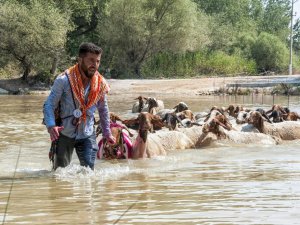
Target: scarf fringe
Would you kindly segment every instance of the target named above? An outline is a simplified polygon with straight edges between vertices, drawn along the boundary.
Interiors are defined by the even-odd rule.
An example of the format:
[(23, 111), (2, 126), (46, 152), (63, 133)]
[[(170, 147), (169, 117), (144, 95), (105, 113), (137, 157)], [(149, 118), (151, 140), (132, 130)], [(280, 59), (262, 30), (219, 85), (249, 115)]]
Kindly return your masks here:
[(91, 78), (90, 83), (90, 90), (89, 92), (87, 104), (85, 104), (85, 102), (84, 89), (78, 64), (76, 64), (76, 65), (68, 69), (67, 74), (67, 75), (69, 79), (72, 91), (74, 96), (79, 103), (80, 107), (80, 109), (82, 112), (82, 117), (81, 117), (85, 122), (86, 120), (86, 111), (91, 107), (97, 103), (99, 101), (103, 101), (104, 99), (105, 94), (107, 94), (110, 90), (110, 88), (107, 82), (101, 74), (97, 71), (95, 73), (93, 77)]

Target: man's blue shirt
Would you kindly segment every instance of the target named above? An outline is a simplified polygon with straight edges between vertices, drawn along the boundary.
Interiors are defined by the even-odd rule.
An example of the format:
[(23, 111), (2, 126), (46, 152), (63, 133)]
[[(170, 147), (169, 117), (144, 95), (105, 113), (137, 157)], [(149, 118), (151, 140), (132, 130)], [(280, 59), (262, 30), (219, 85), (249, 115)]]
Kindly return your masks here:
[[(77, 128), (72, 122), (74, 118), (73, 113), (75, 109), (79, 109), (79, 104), (74, 95), (73, 99), (72, 90), (68, 78), (65, 72), (56, 78), (50, 92), (49, 96), (45, 102), (43, 111), (44, 115), (44, 120), (47, 128), (55, 126), (55, 120), (54, 111), (58, 106), (60, 100), (60, 116), (62, 119), (62, 126), (65, 128), (60, 132), (64, 135), (68, 137), (77, 139), (81, 139), (89, 137), (91, 133), (86, 131), (94, 131), (94, 114), (97, 108), (98, 109), (101, 127), (102, 127), (103, 136), (107, 137), (111, 134), (110, 129), (110, 124), (109, 111), (106, 96), (104, 96), (103, 100), (99, 100), (96, 104), (89, 108), (86, 113), (86, 123), (83, 121), (79, 124)], [(87, 101), (90, 88), (90, 83), (84, 90), (85, 98), (86, 103)]]

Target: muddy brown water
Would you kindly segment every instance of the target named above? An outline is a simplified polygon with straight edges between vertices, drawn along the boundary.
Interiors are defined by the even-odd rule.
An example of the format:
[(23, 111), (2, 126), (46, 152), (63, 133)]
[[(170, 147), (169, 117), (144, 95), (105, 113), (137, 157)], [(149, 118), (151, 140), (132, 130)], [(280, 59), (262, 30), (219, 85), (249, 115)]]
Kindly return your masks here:
[[(46, 96), (0, 96), (0, 126), (1, 130), (0, 141), (0, 221), (6, 224), (171, 224), (300, 224), (300, 141), (295, 141), (272, 147), (259, 145), (219, 144), (201, 149), (190, 149), (173, 152), (167, 156), (141, 160), (105, 161), (97, 160), (95, 172), (80, 168), (75, 154), (71, 165), (54, 173), (48, 160), (49, 136), (41, 122), (42, 118), (42, 106)], [(193, 111), (207, 111), (213, 105), (243, 104), (250, 107), (261, 106), (269, 109), (273, 102), (272, 96), (267, 97), (257, 96), (237, 97), (231, 96), (191, 96), (184, 99), (179, 95), (165, 95), (161, 93), (155, 96), (165, 101), (165, 108), (170, 108), (183, 99)], [(109, 95), (109, 109), (125, 117), (135, 117), (130, 113), (134, 95)], [(288, 100), (283, 97), (276, 97), (276, 103), (289, 106), (294, 111), (300, 111), (299, 97), (292, 97)]]

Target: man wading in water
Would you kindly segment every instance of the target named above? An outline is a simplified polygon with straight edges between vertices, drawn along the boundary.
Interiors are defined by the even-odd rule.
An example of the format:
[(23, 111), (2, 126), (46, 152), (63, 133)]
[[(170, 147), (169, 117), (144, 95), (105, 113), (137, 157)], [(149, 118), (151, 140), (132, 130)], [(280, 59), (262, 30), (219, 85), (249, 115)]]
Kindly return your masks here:
[[(74, 148), (75, 148), (81, 166), (89, 167), (93, 170), (96, 155), (98, 148), (94, 127), (94, 112), (98, 109), (103, 135), (110, 144), (115, 144), (115, 139), (110, 132), (110, 126), (109, 111), (106, 96), (109, 90), (109, 86), (103, 77), (98, 72), (102, 52), (101, 48), (92, 43), (82, 43), (79, 48), (78, 63), (64, 72), (56, 78), (52, 87), (50, 94), (45, 102), (43, 111), (44, 115), (44, 122), (48, 130), (52, 144), (55, 148), (55, 155), (53, 165), (54, 171), (59, 167), (65, 167), (69, 165), (71, 161)], [(59, 116), (62, 122), (58, 125), (55, 120), (55, 111), (59, 110)]]

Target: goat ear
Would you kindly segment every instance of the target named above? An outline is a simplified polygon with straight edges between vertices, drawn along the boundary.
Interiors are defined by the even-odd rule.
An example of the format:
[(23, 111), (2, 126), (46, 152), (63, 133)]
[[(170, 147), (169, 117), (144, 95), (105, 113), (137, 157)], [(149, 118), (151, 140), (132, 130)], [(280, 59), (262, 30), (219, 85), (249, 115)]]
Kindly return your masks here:
[(211, 111), (210, 114), (209, 112), (204, 120), (205, 123), (210, 117), (211, 115)]
[(167, 112), (162, 118), (162, 120), (161, 118), (162, 122), (166, 121), (167, 119), (167, 114), (168, 116)]
[(140, 117), (137, 117), (137, 118), (133, 120), (136, 124), (140, 124), (139, 123), (140, 119), (139, 121)]
[(262, 129), (264, 121), (262, 115), (261, 117), (260, 113), (256, 113), (255, 115), (255, 119), (258, 127), (261, 129)]
[(233, 130), (232, 125), (226, 116), (225, 117), (224, 125), (229, 129), (227, 130), (232, 130), (232, 128)]
[(157, 127), (158, 129), (162, 129), (160, 128), (164, 127), (164, 123), (163, 122), (159, 117), (155, 117), (154, 115), (151, 115), (151, 123), (154, 127), (152, 128)]
[(115, 115), (115, 119), (122, 122), (122, 120), (119, 116)]
[[(151, 123), (156, 122), (154, 121), (158, 121), (158, 118), (152, 114), (150, 112), (149, 115)], [(160, 119), (159, 118), (159, 120), (160, 120)]]
[(153, 120), (154, 122), (156, 118), (155, 118), (153, 114), (149, 113), (149, 116), (152, 123)]

